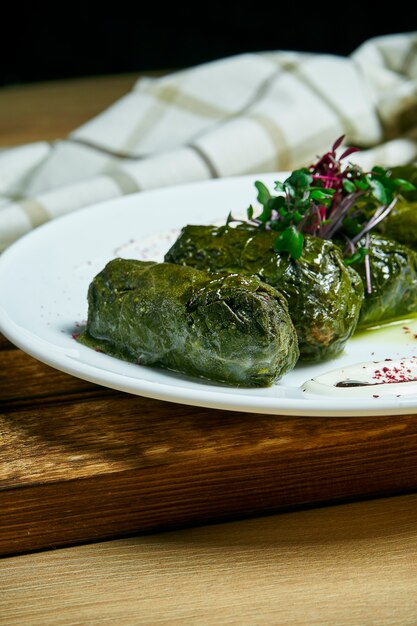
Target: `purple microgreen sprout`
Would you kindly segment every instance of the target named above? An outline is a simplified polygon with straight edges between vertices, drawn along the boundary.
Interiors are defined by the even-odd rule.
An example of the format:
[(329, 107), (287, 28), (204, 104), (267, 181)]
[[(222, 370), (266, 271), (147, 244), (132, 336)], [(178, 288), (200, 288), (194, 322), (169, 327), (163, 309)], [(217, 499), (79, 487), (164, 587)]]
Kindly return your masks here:
[[(344, 250), (345, 264), (350, 265), (361, 261), (365, 262), (367, 287), (371, 291), (368, 247), (370, 231), (389, 215), (402, 191), (410, 191), (415, 189), (414, 185), (405, 179), (390, 177), (389, 171), (379, 166), (374, 167), (370, 172), (364, 172), (358, 165), (342, 162), (358, 149), (350, 146), (338, 157), (337, 152), (345, 138), (343, 134), (334, 143), (331, 149), (310, 166), (293, 171), (285, 181), (275, 181), (276, 196), (260, 181), (256, 181), (257, 199), (262, 208), (260, 214), (256, 216), (252, 204), (247, 210), (247, 223), (260, 228), (277, 232), (277, 236), (274, 242), (275, 251), (288, 253), (291, 258), (298, 260), (302, 256), (305, 234), (314, 235), (323, 239), (345, 239), (346, 245)], [(357, 248), (356, 244), (365, 236), (365, 246)], [(234, 220), (230, 214), (226, 223), (242, 220)]]
[[(415, 186), (404, 178), (391, 178), (389, 170), (376, 165), (370, 172), (363, 171), (360, 167), (349, 162), (345, 165), (344, 160), (359, 149), (349, 146), (338, 158), (337, 153), (345, 138), (343, 134), (334, 143), (331, 149), (310, 166), (296, 170), (284, 181), (276, 181), (274, 187), (276, 194), (272, 194), (263, 182), (256, 180), (257, 199), (262, 208), (261, 212), (256, 216), (252, 205), (248, 206), (246, 223), (265, 230), (274, 230), (277, 234), (274, 243), (274, 250), (286, 253), (296, 261), (302, 257), (304, 245), (304, 235), (313, 235), (323, 239), (345, 240), (344, 261), (346, 265), (363, 262), (365, 266), (366, 285), (368, 293), (372, 292), (369, 251), (370, 233), (393, 209), (401, 192), (415, 190)], [(234, 219), (230, 213), (225, 226), (233, 222), (246, 222)], [(365, 236), (365, 245), (356, 246)]]

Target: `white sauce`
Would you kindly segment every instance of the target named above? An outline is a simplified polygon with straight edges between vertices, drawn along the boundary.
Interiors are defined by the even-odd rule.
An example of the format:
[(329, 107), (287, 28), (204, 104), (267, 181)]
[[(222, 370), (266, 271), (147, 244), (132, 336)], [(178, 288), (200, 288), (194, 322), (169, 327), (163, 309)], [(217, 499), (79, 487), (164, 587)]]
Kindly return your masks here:
[(399, 396), (417, 394), (417, 357), (408, 357), (403, 359), (361, 363), (328, 372), (310, 380), (302, 385), (302, 391), (304, 395), (337, 396), (337, 397), (356, 398), (360, 397), (377, 398), (387, 396)]

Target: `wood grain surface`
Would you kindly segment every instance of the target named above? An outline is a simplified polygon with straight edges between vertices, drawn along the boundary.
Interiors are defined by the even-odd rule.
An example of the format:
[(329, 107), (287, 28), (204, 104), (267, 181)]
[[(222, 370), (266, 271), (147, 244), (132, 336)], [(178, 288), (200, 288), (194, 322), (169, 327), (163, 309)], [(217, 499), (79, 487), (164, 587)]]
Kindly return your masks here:
[(0, 364), (0, 510), (0, 554), (7, 554), (153, 530), (159, 530), (264, 514), (301, 506), (408, 492), (417, 489), (417, 415), (341, 418), (285, 417), (212, 410), (157, 401), (121, 393), (94, 385), (56, 371), (3, 342)]
[(295, 626), (414, 626), (417, 622), (417, 495), (392, 498), (279, 515), (271, 517), (108, 542), (4, 559), (0, 564), (0, 620), (3, 626), (62, 626), (116, 624), (120, 626), (146, 625), (203, 626)]
[(128, 92), (139, 76), (132, 74), (48, 82), (31, 85), (16, 85), (3, 88), (0, 92), (0, 143), (2, 147), (36, 141), (51, 141), (65, 136), (73, 130), (111, 105), (117, 99)]

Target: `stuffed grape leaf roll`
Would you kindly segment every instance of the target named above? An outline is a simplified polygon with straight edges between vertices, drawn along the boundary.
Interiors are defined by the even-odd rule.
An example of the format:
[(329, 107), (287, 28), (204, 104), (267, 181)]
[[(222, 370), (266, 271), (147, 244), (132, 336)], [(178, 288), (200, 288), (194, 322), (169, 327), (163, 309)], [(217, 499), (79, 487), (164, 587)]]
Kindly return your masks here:
[(88, 294), (88, 318), (86, 330), (80, 337), (81, 342), (115, 356), (145, 365), (154, 365), (190, 375), (234, 385), (251, 387), (268, 386), (294, 367), (299, 355), (296, 333), (288, 313), (286, 300), (278, 291), (264, 284), (255, 277), (236, 275), (222, 275), (172, 264), (119, 259), (110, 262), (92, 281)]
[(393, 210), (387, 218), (380, 223), (379, 228), (381, 232), (415, 250), (417, 250), (417, 201), (413, 202), (403, 199), (399, 199)]
[[(380, 234), (372, 233), (369, 237), (369, 243), (364, 239), (357, 245), (366, 247), (369, 255), (369, 264), (371, 292), (365, 292), (358, 325), (362, 327), (388, 322), (417, 312), (417, 253), (401, 243)], [(353, 265), (366, 285), (366, 267), (363, 261), (358, 261)]]
[(285, 253), (279, 253), (274, 250), (275, 232), (257, 228), (244, 223), (234, 227), (227, 225), (221, 227), (188, 225), (184, 229), (165, 257), (165, 261), (216, 271), (239, 273), (258, 276), (261, 280), (282, 292), (287, 299), (290, 315), (297, 332), (301, 358), (310, 361), (319, 361), (334, 357), (342, 351), (346, 342), (354, 331), (358, 320), (363, 294), (363, 284), (356, 271), (345, 265), (340, 250), (330, 241), (306, 235), (302, 258), (295, 260)]
[[(417, 189), (416, 190), (403, 191), (394, 208), (388, 216), (378, 224), (378, 229), (384, 234), (416, 250), (417, 250)], [(391, 168), (390, 175), (394, 178), (406, 179), (417, 187), (417, 164), (410, 164)]]

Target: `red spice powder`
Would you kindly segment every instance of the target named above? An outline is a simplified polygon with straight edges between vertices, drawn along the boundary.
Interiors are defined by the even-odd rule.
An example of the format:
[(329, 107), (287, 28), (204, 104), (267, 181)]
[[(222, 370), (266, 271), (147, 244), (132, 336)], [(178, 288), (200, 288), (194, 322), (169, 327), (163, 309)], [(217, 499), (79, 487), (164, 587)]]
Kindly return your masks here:
[(400, 362), (400, 367), (395, 366), (391, 367), (385, 366), (380, 369), (375, 370), (373, 377), (375, 381), (380, 384), (389, 383), (395, 383), (412, 382), (417, 380), (415, 377), (412, 377), (412, 370), (406, 366), (405, 366), (404, 362)]

